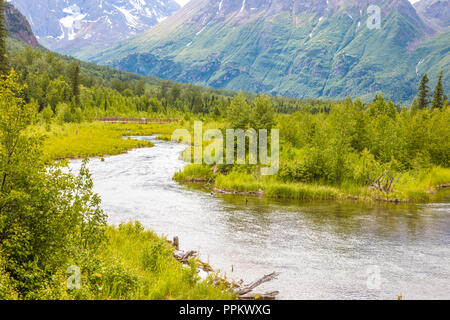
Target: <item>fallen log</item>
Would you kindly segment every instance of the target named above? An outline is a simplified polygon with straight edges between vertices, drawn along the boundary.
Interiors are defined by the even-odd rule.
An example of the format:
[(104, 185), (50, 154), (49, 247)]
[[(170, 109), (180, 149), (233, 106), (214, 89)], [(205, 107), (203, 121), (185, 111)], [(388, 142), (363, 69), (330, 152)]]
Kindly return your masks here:
[(266, 275), (259, 279), (249, 284), (245, 285), (243, 280), (231, 283), (227, 281), (223, 278), (217, 275), (217, 272), (207, 263), (201, 261), (198, 257), (198, 252), (194, 251), (190, 251), (186, 252), (179, 249), (179, 238), (175, 236), (174, 241), (168, 241), (174, 248), (173, 257), (182, 264), (188, 264), (190, 259), (194, 259), (198, 266), (198, 268), (209, 274), (209, 273), (216, 274), (215, 278), (210, 283), (217, 286), (222, 285), (230, 289), (231, 292), (237, 295), (239, 300), (275, 300), (279, 292), (277, 291), (262, 293), (253, 293), (253, 290), (261, 285), (277, 278), (279, 274), (276, 272)]
[(263, 277), (247, 285), (245, 285), (239, 288), (238, 293), (239, 296), (243, 296), (249, 293), (255, 289), (257, 287), (263, 284), (264, 283), (271, 281), (277, 277), (278, 277), (279, 273), (273, 272), (273, 273), (266, 275)]
[(184, 264), (187, 264), (189, 260), (189, 259), (197, 257), (197, 252), (195, 251), (190, 251), (186, 252), (178, 250), (179, 251), (175, 250), (173, 254), (174, 258), (180, 262)]

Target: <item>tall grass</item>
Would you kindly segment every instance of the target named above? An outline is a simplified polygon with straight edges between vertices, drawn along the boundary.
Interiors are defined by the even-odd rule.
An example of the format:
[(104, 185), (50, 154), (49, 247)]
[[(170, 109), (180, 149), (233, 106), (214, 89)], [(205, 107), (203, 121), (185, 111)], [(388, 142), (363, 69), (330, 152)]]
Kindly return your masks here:
[(209, 166), (205, 165), (196, 164), (192, 164), (187, 166), (184, 170), (181, 170), (174, 175), (174, 180), (179, 182), (200, 181), (208, 181), (213, 179), (214, 175), (212, 170)]
[(313, 185), (298, 183), (275, 183), (268, 185), (264, 188), (267, 196), (273, 198), (283, 198), (299, 200), (333, 200), (338, 199), (342, 197), (340, 192), (336, 189), (331, 187), (325, 186)]
[(423, 169), (419, 171), (413, 171), (403, 174), (396, 188), (397, 194), (400, 199), (406, 199), (420, 201), (428, 201), (431, 197), (432, 194), (436, 192), (436, 188), (437, 186), (450, 183), (450, 168), (434, 167), (430, 169)]
[(198, 277), (194, 263), (189, 267), (184, 267), (172, 257), (173, 250), (167, 242), (152, 232), (144, 229), (140, 223), (129, 223), (114, 227), (108, 227), (107, 234), (107, 244), (100, 255), (106, 266), (103, 270), (103, 297), (118, 299), (143, 299), (156, 300), (189, 299), (198, 300), (233, 299), (232, 295), (226, 292), (224, 287), (214, 287)]
[(263, 189), (263, 185), (262, 181), (258, 181), (254, 176), (249, 174), (237, 172), (232, 172), (227, 175), (219, 175), (216, 177), (215, 184), (217, 188), (223, 189), (241, 192), (257, 192), (262, 189)]
[[(67, 282), (69, 276), (64, 268), (58, 271), (43, 285), (41, 290), (34, 292), (32, 296), (27, 296), (26, 299), (53, 300), (199, 300), (226, 300), (237, 299), (229, 290), (225, 284), (211, 285), (212, 276), (202, 280), (197, 273), (197, 265), (193, 259), (187, 267), (173, 258), (173, 249), (164, 238), (159, 237), (154, 233), (145, 229), (139, 222), (133, 223), (129, 222), (118, 226), (110, 226), (106, 228), (104, 244), (99, 252), (83, 251), (66, 264), (79, 267), (81, 272), (80, 279), (80, 287), (75, 289), (68, 289)], [(16, 300), (21, 298), (15, 288), (15, 283), (4, 271), (2, 261), (0, 256), (0, 299)]]
[(335, 200), (344, 199), (350, 197), (363, 200), (393, 200), (397, 199), (403, 201), (428, 201), (436, 191), (436, 186), (450, 183), (450, 168), (434, 167), (430, 169), (423, 169), (417, 172), (410, 172), (404, 173), (395, 188), (394, 193), (387, 193), (350, 182), (345, 183), (340, 186), (341, 187), (310, 183), (282, 182), (277, 176), (267, 177), (259, 177), (245, 172), (233, 171), (227, 174), (220, 174), (214, 175), (211, 169), (205, 165), (189, 165), (183, 170), (175, 174), (174, 179), (177, 181), (209, 180), (214, 181), (216, 187), (223, 190), (247, 193), (257, 193), (262, 190), (267, 197), (274, 198), (281, 198), (301, 200)]
[(282, 198), (300, 200), (322, 200), (337, 199), (341, 196), (337, 189), (331, 187), (298, 183), (286, 183), (278, 181), (275, 177), (256, 178), (255, 176), (248, 174), (236, 172), (233, 172), (227, 175), (217, 175), (215, 183), (217, 188), (242, 192), (259, 192), (261, 189), (267, 197), (274, 198)]

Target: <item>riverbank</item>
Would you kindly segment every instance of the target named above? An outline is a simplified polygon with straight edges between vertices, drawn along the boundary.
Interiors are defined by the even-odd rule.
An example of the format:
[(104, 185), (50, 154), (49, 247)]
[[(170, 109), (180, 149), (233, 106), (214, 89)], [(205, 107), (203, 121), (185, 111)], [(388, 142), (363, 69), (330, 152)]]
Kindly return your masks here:
[(98, 253), (82, 252), (69, 263), (72, 271), (77, 269), (81, 270), (78, 288), (68, 289), (66, 270), (60, 270), (41, 290), (34, 292), (32, 297), (20, 297), (15, 288), (15, 284), (2, 269), (2, 262), (0, 258), (0, 299), (16, 300), (21, 299), (56, 300), (232, 300), (238, 297), (230, 292), (226, 284), (216, 281), (212, 284), (214, 278), (211, 276), (206, 279), (201, 279), (197, 272), (198, 264), (192, 258), (185, 266), (173, 257), (174, 250), (167, 240), (146, 229), (138, 222), (133, 223), (129, 222), (116, 226), (107, 226), (105, 230), (105, 237)]
[[(181, 185), (172, 180), (173, 174), (187, 164), (180, 159), (180, 154), (186, 147), (182, 145), (155, 141), (155, 148), (137, 150), (101, 161), (96, 158), (88, 164), (96, 190), (101, 196), (110, 222), (117, 226), (120, 222), (136, 219), (157, 233), (171, 239), (175, 236), (179, 237), (182, 251), (194, 250), (200, 253), (200, 259), (231, 279), (250, 281), (274, 271), (281, 273), (277, 280), (267, 284), (258, 291), (280, 290), (279, 299), (396, 299), (402, 292), (405, 299), (447, 297), (447, 292), (440, 285), (447, 279), (445, 268), (434, 269), (435, 265), (444, 265), (449, 255), (440, 244), (448, 238), (448, 197), (439, 192), (440, 200), (435, 203), (421, 204), (398, 204), (340, 200), (326, 201), (303, 201), (263, 198), (240, 195), (214, 194), (200, 184), (190, 185)], [(375, 293), (366, 287), (366, 268), (371, 265), (378, 265), (387, 279), (385, 287)], [(81, 161), (73, 161), (70, 166), (76, 173)], [(425, 253), (417, 257), (417, 251)], [(342, 288), (336, 293), (336, 287)]]
[(192, 164), (174, 174), (174, 180), (180, 183), (204, 183), (213, 191), (219, 193), (239, 194), (277, 199), (288, 199), (305, 201), (320, 200), (344, 200), (367, 201), (376, 201), (397, 203), (427, 201), (431, 201), (438, 190), (442, 189), (450, 183), (450, 169), (437, 167), (422, 170), (416, 173), (408, 172), (400, 176), (393, 192), (384, 192), (369, 186), (360, 186), (349, 184), (344, 184), (340, 187), (315, 184), (311, 184), (280, 181), (277, 176), (269, 177), (261, 177), (243, 172), (232, 172), (225, 174), (215, 172), (215, 168), (209, 166)]
[(163, 133), (172, 133), (176, 124), (167, 124), (151, 123), (147, 124), (125, 123), (127, 124), (117, 123), (85, 122), (80, 124), (68, 123), (61, 125), (53, 124), (47, 130), (41, 126), (33, 127), (33, 131), (45, 137), (43, 148), (45, 162), (54, 160), (83, 158), (102, 157), (121, 154), (136, 148), (153, 147), (153, 143), (149, 141), (133, 139), (123, 137), (132, 136), (148, 136)]
[[(115, 226), (109, 225), (104, 228), (101, 249), (97, 252), (82, 251), (67, 264), (78, 267), (81, 272), (81, 282), (79, 288), (68, 290), (66, 270), (62, 269), (38, 291), (33, 292), (33, 296), (22, 297), (15, 288), (16, 284), (2, 268), (4, 263), (0, 260), (0, 299), (81, 300), (187, 300), (226, 300), (237, 299), (237, 295), (231, 292), (226, 281), (217, 281), (219, 275), (211, 274), (204, 278), (199, 277), (199, 262), (194, 259), (188, 259), (184, 265), (174, 258), (174, 249), (166, 239), (145, 228), (138, 222), (129, 222)], [(30, 128), (31, 132), (44, 136), (43, 147), (44, 160), (49, 163), (53, 160), (100, 157), (122, 154), (133, 149), (155, 146), (151, 141), (123, 138), (129, 136), (149, 136), (158, 133), (171, 133), (175, 124), (109, 124), (94, 122), (86, 122), (78, 124), (53, 125), (46, 129), (40, 126)]]
[[(371, 187), (357, 185), (353, 183), (344, 183), (340, 186), (282, 181), (278, 176), (264, 178), (247, 172), (238, 172), (234, 171), (226, 173), (216, 172), (217, 167), (202, 165), (188, 165), (185, 169), (174, 174), (174, 180), (182, 182), (207, 183), (214, 192), (244, 194), (306, 201), (313, 200), (342, 200), (347, 199), (359, 201), (378, 201), (398, 203), (403, 202), (431, 201), (434, 194), (443, 186), (450, 184), (450, 168), (433, 167), (414, 172), (407, 172), (402, 174), (396, 184), (394, 192), (384, 192)], [(49, 131), (40, 126), (33, 129), (46, 136), (44, 144), (44, 155), (45, 161), (64, 159), (102, 157), (121, 154), (137, 148), (152, 147), (155, 145), (150, 141), (123, 137), (158, 135), (157, 140), (170, 141), (172, 132), (181, 125), (177, 123), (162, 124), (158, 123), (141, 124), (133, 123), (115, 123), (85, 122), (80, 124), (51, 125)], [(189, 148), (183, 153), (182, 158), (189, 162)], [(215, 126), (219, 123), (211, 123), (208, 127)], [(205, 147), (209, 143), (204, 142)]]

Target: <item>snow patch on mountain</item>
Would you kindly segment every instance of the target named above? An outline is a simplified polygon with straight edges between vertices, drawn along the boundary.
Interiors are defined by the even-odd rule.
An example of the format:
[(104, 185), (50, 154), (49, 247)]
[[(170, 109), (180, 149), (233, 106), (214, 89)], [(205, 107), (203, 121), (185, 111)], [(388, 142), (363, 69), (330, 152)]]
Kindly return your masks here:
[(165, 19), (179, 9), (180, 5), (174, 0), (63, 0), (44, 1), (8, 0), (23, 13), (30, 22), (33, 31), (44, 46), (56, 51), (77, 55), (85, 48), (98, 48), (102, 49), (120, 41), (147, 30)]

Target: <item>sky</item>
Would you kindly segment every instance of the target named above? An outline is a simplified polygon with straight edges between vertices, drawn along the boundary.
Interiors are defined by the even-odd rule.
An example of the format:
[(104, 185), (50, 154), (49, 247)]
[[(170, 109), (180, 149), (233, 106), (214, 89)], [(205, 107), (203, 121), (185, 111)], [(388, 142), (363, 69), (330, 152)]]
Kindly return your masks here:
[(189, 2), (191, 1), (189, 0), (174, 0), (181, 6), (183, 6)]
[[(189, 0), (175, 0), (179, 5), (183, 6), (189, 2), (191, 1)], [(412, 3), (418, 2), (420, 0), (408, 0)]]

